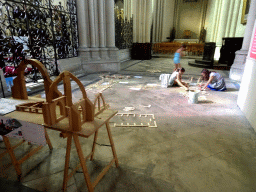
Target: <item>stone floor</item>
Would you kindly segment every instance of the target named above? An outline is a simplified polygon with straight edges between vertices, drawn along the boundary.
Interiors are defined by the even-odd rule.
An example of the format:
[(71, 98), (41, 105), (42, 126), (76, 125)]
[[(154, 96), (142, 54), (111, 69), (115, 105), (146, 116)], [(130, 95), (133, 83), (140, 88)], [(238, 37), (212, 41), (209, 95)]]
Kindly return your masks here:
[[(132, 192), (136, 191), (141, 192), (171, 191), (212, 192), (218, 191), (233, 192), (238, 191), (249, 192), (256, 191), (256, 179), (254, 175), (256, 171), (256, 153), (255, 132), (239, 108), (236, 103), (240, 83), (228, 79), (229, 71), (218, 71), (225, 79), (227, 86), (227, 92), (217, 92), (211, 91), (199, 92), (199, 104), (188, 104), (188, 93), (178, 87), (162, 88), (159, 79), (160, 73), (172, 73), (174, 65), (171, 58), (160, 58), (154, 57), (150, 60), (133, 60), (122, 63), (120, 74), (90, 74), (79, 78), (85, 86), (89, 99), (93, 100), (96, 93), (102, 91), (105, 98), (112, 108), (117, 109), (119, 113), (129, 113), (136, 114), (136, 116), (115, 116), (110, 122), (120, 167), (112, 167), (95, 188), (96, 192)], [(46, 146), (22, 165), (23, 179), (21, 185), (40, 191), (61, 191), (63, 175), (66, 143), (66, 139), (60, 138), (57, 131), (47, 130), (54, 148), (52, 152)], [(94, 179), (111, 158), (111, 148), (104, 146), (97, 146), (94, 161), (88, 161), (88, 169)], [(88, 191), (80, 168), (68, 183), (68, 191)], [(4, 167), (10, 165), (10, 159), (7, 155), (1, 159), (0, 170), (0, 177), (9, 181), (16, 181), (16, 175), (13, 166), (4, 171)], [(188, 82), (193, 77), (194, 84), (200, 75), (201, 69), (188, 66), (189, 58), (184, 58), (181, 64), (186, 70), (183, 79)], [(99, 133), (99, 144), (109, 144), (104, 126)], [(16, 156), (20, 157), (33, 146), (25, 144), (16, 149)], [(92, 142), (92, 138), (80, 140), (83, 145), (84, 153), (89, 153)], [(74, 169), (78, 159), (73, 142), (70, 169)], [(126, 124), (139, 123), (150, 124), (150, 127), (119, 127), (114, 125)], [(73, 83), (73, 101), (79, 100), (81, 93), (77, 86)], [(116, 78), (102, 78), (107, 75), (116, 75)], [(3, 141), (0, 145), (0, 152), (4, 150)], [(148, 114), (148, 117), (139, 117), (139, 114)], [(63, 92), (63, 86), (59, 85), (59, 90)], [(18, 140), (10, 139), (14, 145)], [(156, 121), (157, 128), (153, 125), (153, 121)], [(124, 77), (119, 80), (118, 75)], [(41, 92), (42, 97), (46, 96)]]

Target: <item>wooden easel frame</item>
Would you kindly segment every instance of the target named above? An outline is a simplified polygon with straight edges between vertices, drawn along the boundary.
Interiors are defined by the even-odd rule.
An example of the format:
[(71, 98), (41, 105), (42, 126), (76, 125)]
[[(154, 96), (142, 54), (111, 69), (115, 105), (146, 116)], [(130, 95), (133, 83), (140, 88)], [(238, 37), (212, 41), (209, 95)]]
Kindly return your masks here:
[[(15, 170), (17, 174), (18, 181), (21, 181), (22, 177), (22, 172), (20, 166), (23, 162), (24, 162), (30, 157), (39, 151), (43, 146), (41, 145), (38, 147), (34, 149), (28, 153), (22, 158), (19, 160), (18, 161), (15, 155), (14, 150), (16, 148), (25, 142), (25, 140), (22, 141), (14, 146), (11, 146), (11, 144), (8, 137), (6, 136), (2, 136), (6, 147), (7, 148), (6, 151), (0, 154), (0, 158), (1, 158), (6, 154), (8, 153), (10, 156), (12, 163), (12, 165), (14, 165)], [(54, 149), (53, 148), (50, 140), (46, 130), (44, 128), (45, 132), (45, 135), (46, 141), (50, 150)]]
[[(89, 192), (93, 192), (95, 187), (101, 179), (115, 162), (117, 168), (118, 166), (118, 161), (111, 132), (110, 130), (109, 121), (118, 111), (108, 110), (109, 105), (105, 103), (102, 93), (99, 93), (96, 97), (94, 103), (89, 100), (82, 84), (73, 74), (68, 72), (69, 71), (64, 71), (53, 81), (49, 88), (49, 91), (46, 98), (46, 101), (43, 105), (43, 110), (44, 120), (46, 127), (52, 129), (61, 131), (60, 136), (66, 138), (67, 136), (67, 143), (65, 164), (63, 184), (63, 190), (66, 190), (68, 180), (72, 177), (76, 170), (82, 167), (83, 172), (85, 181), (88, 188)], [(103, 126), (104, 124), (107, 130), (111, 148), (113, 154), (113, 158), (111, 161), (103, 170), (98, 176), (94, 182), (91, 181), (86, 165), (86, 160), (88, 159), (93, 160), (99, 128)], [(80, 162), (76, 168), (69, 174), (68, 172), (70, 159), (71, 145), (72, 138), (74, 139), (75, 145), (78, 155)], [(91, 136), (94, 133), (94, 140), (91, 153), (85, 158), (79, 140), (79, 136), (87, 138)], [(73, 104), (72, 99), (72, 95), (70, 79), (73, 79), (78, 85), (82, 93), (83, 97), (81, 100)], [(53, 93), (57, 88), (58, 82), (63, 81), (64, 87), (64, 96), (57, 98), (53, 99)], [(62, 114), (62, 117), (58, 119), (56, 115), (57, 113), (56, 102), (62, 98), (64, 99), (63, 104), (64, 106), (60, 110), (60, 114)], [(91, 129), (91, 132), (86, 132), (86, 129)]]
[[(94, 140), (91, 153), (85, 157), (84, 157), (78, 135), (75, 133), (68, 133), (66, 134), (67, 138), (67, 144), (66, 153), (65, 166), (64, 173), (63, 186), (62, 190), (65, 191), (66, 189), (68, 180), (72, 177), (79, 168), (82, 167), (84, 178), (89, 192), (93, 192), (95, 187), (107, 172), (113, 164), (115, 162), (116, 167), (118, 167), (119, 166), (115, 148), (111, 133), (109, 124), (109, 120), (107, 120), (105, 124), (107, 130), (111, 148), (113, 154), (113, 158), (110, 162), (101, 172), (97, 177), (94, 182), (92, 182), (86, 165), (86, 161), (90, 158), (91, 162), (92, 161), (94, 156), (97, 138), (98, 134), (98, 129), (94, 134)], [(74, 141), (77, 152), (80, 162), (76, 167), (71, 173), (68, 173), (69, 168), (71, 145), (72, 137)]]
[[(25, 60), (21, 61), (17, 70), (18, 75), (17, 76), (14, 80), (13, 82), (14, 84), (12, 88), (12, 97), (15, 99), (29, 100), (25, 84), (25, 80), (24, 73), (26, 66), (30, 64), (31, 65), (37, 68), (41, 73), (44, 79), (44, 86), (46, 94), (48, 93), (50, 85), (52, 84), (52, 81), (49, 76), (47, 72), (47, 70), (43, 64), (37, 60), (33, 59), (27, 59), (29, 60)], [(14, 150), (16, 148), (20, 145), (26, 141), (24, 140), (15, 146), (11, 146), (11, 144), (8, 137), (4, 136), (3, 135), (3, 140), (7, 149), (6, 151), (0, 154), (0, 158), (2, 158), (5, 154), (9, 153), (9, 154), (11, 158), (13, 166), (14, 165), (18, 178), (19, 182), (21, 179), (22, 174), (21, 172), (20, 165), (30, 157), (39, 151), (43, 146), (40, 146), (34, 149), (28, 153), (21, 159), (19, 160), (15, 157)], [(41, 101), (37, 102), (35, 101), (33, 102), (29, 101), (29, 103), (16, 106), (17, 111), (22, 111), (31, 113), (35, 113), (42, 114), (42, 110), (41, 106), (43, 102)], [(51, 151), (53, 149), (52, 145), (46, 130), (44, 127), (46, 141)], [(58, 97), (62, 95), (57, 89), (52, 90), (53, 98), (54, 98)], [(19, 119), (19, 116), (15, 118)]]

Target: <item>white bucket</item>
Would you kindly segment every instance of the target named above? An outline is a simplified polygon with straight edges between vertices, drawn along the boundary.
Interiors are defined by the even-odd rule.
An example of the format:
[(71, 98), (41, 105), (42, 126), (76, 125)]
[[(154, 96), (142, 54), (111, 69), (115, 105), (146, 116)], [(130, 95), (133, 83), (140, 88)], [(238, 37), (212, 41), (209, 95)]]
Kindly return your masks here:
[(169, 79), (171, 75), (172, 74), (161, 74), (159, 78), (160, 81), (161, 79), (161, 87), (166, 88), (167, 88), (169, 83)]
[(199, 92), (199, 90), (193, 91), (195, 90), (190, 90), (189, 93), (189, 98), (188, 103), (194, 104), (198, 103), (198, 98), (200, 90)]

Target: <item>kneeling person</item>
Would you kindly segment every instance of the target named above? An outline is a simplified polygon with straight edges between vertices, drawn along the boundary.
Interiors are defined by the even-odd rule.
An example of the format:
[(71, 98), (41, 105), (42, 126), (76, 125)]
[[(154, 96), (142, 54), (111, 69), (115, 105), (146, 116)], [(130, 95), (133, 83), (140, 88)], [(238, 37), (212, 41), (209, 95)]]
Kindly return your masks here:
[(208, 81), (204, 84), (203, 84), (200, 86), (201, 90), (205, 90), (206, 88), (207, 87), (211, 89), (211, 90), (220, 91), (225, 91), (226, 89), (226, 87), (224, 79), (219, 73), (215, 72), (208, 71), (207, 69), (203, 69), (201, 73), (202, 77), (203, 75), (203, 80)]
[(171, 78), (170, 76), (169, 86), (173, 86), (177, 85), (184, 88), (185, 90), (189, 90), (188, 88), (188, 84), (182, 81), (182, 75), (184, 74), (185, 70), (184, 68), (179, 68), (177, 69), (176, 70), (176, 71), (172, 73)]

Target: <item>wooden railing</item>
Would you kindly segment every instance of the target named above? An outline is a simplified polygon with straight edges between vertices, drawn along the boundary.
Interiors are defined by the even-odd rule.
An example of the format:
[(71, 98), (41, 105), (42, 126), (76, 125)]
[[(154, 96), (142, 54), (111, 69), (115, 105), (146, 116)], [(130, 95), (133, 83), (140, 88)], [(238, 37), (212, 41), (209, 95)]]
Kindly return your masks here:
[[(155, 53), (168, 54), (172, 54), (176, 52), (176, 51), (182, 44), (183, 43), (171, 42), (164, 42), (162, 43), (157, 43), (153, 44), (152, 49), (154, 54)], [(204, 49), (204, 44), (202, 43), (185, 43), (186, 47), (185, 51), (186, 55), (196, 55), (200, 56), (203, 55)]]

